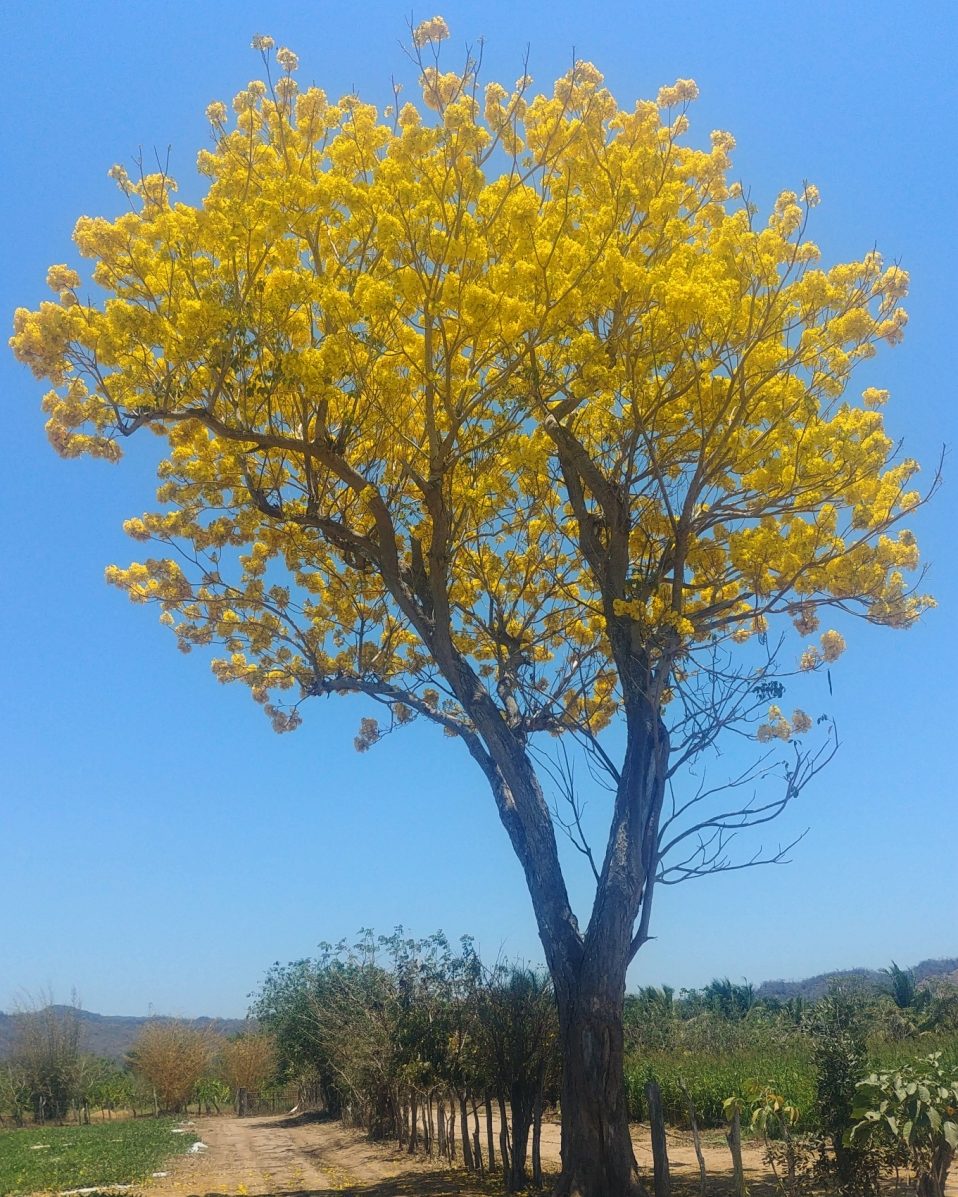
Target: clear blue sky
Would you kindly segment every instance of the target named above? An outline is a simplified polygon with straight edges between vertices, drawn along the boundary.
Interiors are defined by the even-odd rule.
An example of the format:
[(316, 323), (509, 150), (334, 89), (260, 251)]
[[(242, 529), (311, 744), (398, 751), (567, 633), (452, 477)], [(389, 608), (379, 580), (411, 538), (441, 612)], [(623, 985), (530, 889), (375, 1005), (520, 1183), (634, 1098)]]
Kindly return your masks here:
[[(520, 872), (480, 778), (459, 745), (417, 727), (359, 757), (351, 746), (361, 708), (344, 700), (315, 701), (296, 735), (277, 738), (243, 689), (219, 687), (199, 657), (183, 658), (153, 616), (104, 584), (103, 566), (136, 558), (120, 521), (151, 506), (148, 448), (134, 446), (121, 466), (57, 460), (43, 438), (39, 384), (5, 352), (0, 355), (0, 387), (7, 416), (0, 586), (6, 680), (0, 692), (0, 1010), (26, 990), (77, 991), (86, 1008), (108, 1013), (240, 1014), (266, 967), (368, 926), (477, 935), (483, 950), (542, 958)], [(880, 355), (860, 382), (890, 388), (889, 428), (930, 467), (943, 444), (956, 442), (956, 29), (953, 4), (715, 2), (603, 3), (438, 3), (457, 43), (485, 36), (486, 78), (515, 79), (528, 43), (532, 75), (546, 88), (576, 55), (595, 61), (624, 106), (681, 76), (696, 78), (702, 95), (691, 112), (693, 140), (721, 127), (737, 137), (736, 171), (761, 203), (808, 178), (823, 194), (811, 232), (830, 262), (878, 247), (913, 275), (906, 344)], [(908, 634), (854, 626), (833, 682), (842, 752), (780, 830), (812, 828), (787, 868), (740, 873), (663, 892), (653, 922), (658, 939), (640, 953), (631, 981), (699, 985), (718, 973), (755, 980), (958, 953), (955, 766), (958, 569), (953, 456), (939, 498), (915, 522), (941, 608)], [(69, 235), (77, 215), (116, 214), (120, 196), (105, 174), (112, 163), (171, 149), (171, 166), (186, 199), (199, 195), (192, 160), (209, 133), (203, 110), (259, 75), (250, 36), (268, 32), (301, 55), (300, 79), (387, 103), (392, 73), (415, 86), (401, 49), (409, 3), (106, 2), (22, 0), (0, 10), (5, 77), (0, 154), (0, 313), (9, 330), (13, 307), (42, 300), (47, 265), (74, 259)]]

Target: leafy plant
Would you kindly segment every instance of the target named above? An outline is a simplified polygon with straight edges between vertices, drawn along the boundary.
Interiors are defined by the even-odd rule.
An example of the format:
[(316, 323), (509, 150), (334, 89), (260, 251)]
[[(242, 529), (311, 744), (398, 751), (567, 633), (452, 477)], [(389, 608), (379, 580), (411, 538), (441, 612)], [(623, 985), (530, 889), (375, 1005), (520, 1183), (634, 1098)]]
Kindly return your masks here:
[[(754, 1083), (747, 1087), (746, 1095), (750, 1102), (750, 1126), (763, 1140), (765, 1161), (772, 1171), (779, 1186), (788, 1197), (796, 1197), (807, 1188), (812, 1178), (814, 1148), (808, 1137), (794, 1134), (795, 1129), (801, 1118), (801, 1110), (772, 1087)], [(728, 1101), (734, 1103), (737, 1099), (733, 1098)]]
[(858, 1100), (851, 1116), (858, 1120), (846, 1135), (850, 1144), (878, 1141), (901, 1149), (916, 1180), (916, 1190), (920, 1197), (943, 1197), (949, 1170), (958, 1149), (958, 1070), (944, 1065), (941, 1052), (934, 1052), (917, 1065), (905, 1066), (893, 1072), (873, 1073), (858, 1085)]

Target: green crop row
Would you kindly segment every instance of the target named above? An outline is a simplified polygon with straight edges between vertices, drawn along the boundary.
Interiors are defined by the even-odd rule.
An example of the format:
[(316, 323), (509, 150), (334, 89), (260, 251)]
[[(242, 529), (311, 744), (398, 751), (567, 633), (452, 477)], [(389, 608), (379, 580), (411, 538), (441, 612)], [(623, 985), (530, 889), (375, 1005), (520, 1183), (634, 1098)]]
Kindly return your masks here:
[(681, 1052), (656, 1052), (628, 1061), (626, 1072), (627, 1091), (631, 1119), (641, 1121), (646, 1117), (645, 1087), (649, 1080), (655, 1080), (660, 1087), (665, 1118), (672, 1125), (687, 1127), (689, 1123), (688, 1091), (694, 1105), (696, 1118), (700, 1126), (711, 1127), (724, 1125), (723, 1103), (730, 1096), (743, 1094), (752, 1082), (771, 1086), (804, 1112), (811, 1109), (815, 1092), (815, 1079), (810, 1053), (798, 1049), (786, 1052), (761, 1048), (756, 1050), (710, 1055)]
[(173, 1134), (173, 1119), (144, 1118), (124, 1121), (117, 1120), (91, 1125), (48, 1126), (0, 1131), (0, 1194), (14, 1195), (69, 1188), (105, 1187), (148, 1179), (170, 1156), (187, 1150), (197, 1136), (187, 1133)]
[[(814, 1122), (816, 1080), (812, 1046), (807, 1037), (797, 1034), (774, 1043), (757, 1034), (755, 1045), (721, 1043), (712, 1048), (634, 1051), (626, 1061), (626, 1086), (631, 1120), (645, 1121), (647, 1113), (645, 1086), (650, 1079), (659, 1083), (666, 1122), (679, 1127), (689, 1127), (689, 1105), (686, 1090), (691, 1097), (700, 1127), (718, 1127), (726, 1124), (722, 1105), (729, 1096), (745, 1096), (753, 1085), (769, 1086), (802, 1112), (801, 1124), (809, 1128)], [(878, 1070), (898, 1067), (940, 1050), (945, 1064), (958, 1064), (958, 1036), (952, 1035), (920, 1036), (895, 1043), (883, 1042), (870, 1045), (868, 1067)]]

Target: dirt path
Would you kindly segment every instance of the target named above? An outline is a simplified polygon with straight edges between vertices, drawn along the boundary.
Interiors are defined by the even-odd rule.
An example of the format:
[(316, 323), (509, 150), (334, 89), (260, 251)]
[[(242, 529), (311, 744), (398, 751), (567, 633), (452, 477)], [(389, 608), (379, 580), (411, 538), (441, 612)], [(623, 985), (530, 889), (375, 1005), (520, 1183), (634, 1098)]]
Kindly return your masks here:
[(205, 1150), (173, 1159), (168, 1177), (157, 1178), (144, 1190), (148, 1197), (324, 1197), (345, 1192), (372, 1197), (479, 1197), (481, 1192), (464, 1171), (440, 1169), (435, 1161), (398, 1152), (395, 1147), (369, 1141), (363, 1134), (334, 1121), (266, 1116), (244, 1118), (222, 1117), (197, 1119), (191, 1128), (199, 1135)]
[[(225, 1117), (198, 1119), (193, 1128), (206, 1146), (205, 1151), (176, 1158), (168, 1176), (154, 1180), (146, 1190), (147, 1197), (330, 1197), (334, 1194), (349, 1193), (361, 1197), (487, 1197), (491, 1189), (460, 1169), (441, 1168), (435, 1160), (399, 1152), (394, 1145), (372, 1142), (360, 1132), (335, 1121), (278, 1116), (241, 1118)], [(679, 1131), (669, 1131), (669, 1154), (675, 1197), (699, 1197), (699, 1172), (690, 1134)], [(730, 1158), (721, 1132), (705, 1132), (703, 1145), (710, 1197), (731, 1194)], [(753, 1197), (770, 1197), (778, 1192), (755, 1144), (742, 1144), (746, 1178)], [(554, 1122), (543, 1125), (542, 1156), (546, 1171), (559, 1169), (559, 1128)], [(642, 1173), (651, 1176), (651, 1152), (646, 1127), (632, 1128), (636, 1154)], [(951, 1177), (947, 1197), (958, 1197), (958, 1188)]]
[(320, 1170), (311, 1155), (298, 1148), (291, 1132), (280, 1119), (219, 1117), (199, 1119), (191, 1127), (204, 1146), (201, 1150), (177, 1158), (170, 1164), (170, 1176), (153, 1181), (148, 1191), (157, 1197), (169, 1195), (220, 1193), (277, 1194), (332, 1191), (336, 1188), (331, 1177)]
[[(440, 1167), (439, 1162), (397, 1151), (395, 1145), (370, 1142), (363, 1134), (336, 1121), (279, 1117), (199, 1118), (193, 1128), (207, 1147), (200, 1153), (180, 1157), (172, 1162), (170, 1176), (154, 1180), (147, 1191), (150, 1197), (320, 1197), (342, 1192), (378, 1197), (479, 1197), (485, 1188), (463, 1170)], [(677, 1131), (670, 1136), (670, 1160), (677, 1189), (698, 1184), (698, 1168), (689, 1137)], [(728, 1172), (728, 1153), (720, 1139), (705, 1144), (704, 1151), (714, 1193), (722, 1189), (723, 1174)], [(548, 1122), (543, 1128), (542, 1155), (546, 1170), (559, 1169), (559, 1126)], [(640, 1168), (651, 1174), (651, 1151), (644, 1128), (636, 1127), (634, 1138)], [(749, 1180), (761, 1188), (766, 1176), (757, 1149), (745, 1148)]]

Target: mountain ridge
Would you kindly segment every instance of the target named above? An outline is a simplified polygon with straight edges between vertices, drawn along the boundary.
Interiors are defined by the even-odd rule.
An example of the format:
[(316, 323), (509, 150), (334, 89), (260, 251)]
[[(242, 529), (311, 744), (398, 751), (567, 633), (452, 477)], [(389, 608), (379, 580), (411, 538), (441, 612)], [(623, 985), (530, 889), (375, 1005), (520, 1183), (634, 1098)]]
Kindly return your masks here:
[[(825, 995), (833, 984), (841, 984), (871, 992), (888, 990), (888, 978), (886, 970), (859, 967), (843, 970), (834, 970), (796, 981), (780, 979), (765, 981), (755, 988), (756, 998), (777, 998), (782, 1000), (797, 997), (813, 1001)], [(928, 958), (906, 970), (912, 973), (917, 984), (935, 980), (942, 980), (958, 985), (958, 958)]]
[[(43, 1009), (75, 1014), (81, 1026), (81, 1049), (93, 1055), (120, 1060), (126, 1056), (142, 1028), (149, 1023), (185, 1022), (202, 1029), (214, 1030), (227, 1036), (239, 1034), (251, 1026), (249, 1020), (202, 1016), (191, 1019), (179, 1019), (169, 1015), (130, 1016), (126, 1015), (105, 1015), (68, 1006), (54, 1004)], [(0, 1012), (0, 1058), (9, 1054), (15, 1042), (19, 1021), (33, 1011), (8, 1013)]]

